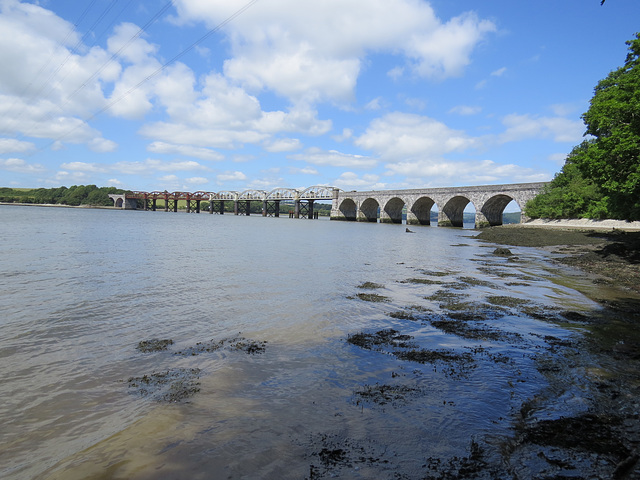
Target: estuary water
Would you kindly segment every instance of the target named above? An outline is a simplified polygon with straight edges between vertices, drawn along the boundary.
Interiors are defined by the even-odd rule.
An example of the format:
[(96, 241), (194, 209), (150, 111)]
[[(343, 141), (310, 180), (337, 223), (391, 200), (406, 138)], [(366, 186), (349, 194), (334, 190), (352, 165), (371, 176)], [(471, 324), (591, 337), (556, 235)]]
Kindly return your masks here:
[(107, 210), (0, 206), (0, 479), (71, 478), (422, 478), (459, 468), (454, 462), (482, 451), (487, 462), (500, 459), (525, 408), (542, 420), (573, 416), (587, 410), (592, 387), (589, 378), (598, 367), (587, 359), (562, 372), (562, 386), (548, 375), (564, 360), (556, 358), (557, 348), (585, 334), (579, 322), (570, 322), (599, 308), (573, 287), (586, 279), (557, 271), (544, 251), (512, 247), (513, 257), (493, 255), (494, 247), (474, 240), (475, 230), (417, 227), (405, 233), (405, 226), (243, 216)]

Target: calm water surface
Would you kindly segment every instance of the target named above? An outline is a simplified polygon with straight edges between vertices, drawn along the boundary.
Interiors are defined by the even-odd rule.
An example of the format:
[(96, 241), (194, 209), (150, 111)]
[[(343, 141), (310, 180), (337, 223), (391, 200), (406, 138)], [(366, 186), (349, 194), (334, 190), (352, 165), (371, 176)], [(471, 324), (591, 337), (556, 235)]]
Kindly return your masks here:
[[(493, 249), (471, 238), (475, 231), (416, 226), (414, 235), (405, 233), (405, 226), (199, 214), (2, 206), (0, 212), (0, 478), (329, 478), (420, 478), (429, 459), (465, 455), (471, 442), (495, 443), (509, 435), (514, 412), (550, 386), (533, 362), (546, 337), (567, 338), (579, 334), (577, 329), (535, 319), (507, 305), (482, 326), (505, 333), (502, 337), (465, 337), (416, 319), (430, 311), (431, 319), (456, 309), (436, 296), (444, 291), (472, 304), (506, 296), (537, 307), (588, 311), (596, 306), (572, 288), (553, 282), (546, 256), (537, 250), (513, 248), (517, 261), (491, 255)], [(390, 354), (389, 345), (376, 352), (346, 342), (349, 335), (391, 328), (411, 337), (408, 349), (436, 349), (475, 355), (473, 364), (406, 361)], [(170, 385), (145, 395), (129, 385), (130, 377), (199, 369), (197, 394), (174, 404), (159, 397)], [(580, 371), (547, 415), (551, 417), (582, 410)], [(195, 346), (237, 338), (266, 343), (264, 352), (252, 354), (227, 346), (207, 353)], [(154, 338), (174, 340), (167, 352), (140, 353), (137, 342)], [(378, 385), (394, 385), (380, 401), (367, 397)], [(357, 293), (375, 293), (387, 297), (387, 302), (362, 301)], [(390, 318), (393, 312), (416, 312), (417, 317)], [(384, 286), (375, 290), (358, 288), (366, 281)], [(352, 454), (349, 463), (340, 456), (347, 451)], [(195, 355), (176, 354), (191, 348)]]

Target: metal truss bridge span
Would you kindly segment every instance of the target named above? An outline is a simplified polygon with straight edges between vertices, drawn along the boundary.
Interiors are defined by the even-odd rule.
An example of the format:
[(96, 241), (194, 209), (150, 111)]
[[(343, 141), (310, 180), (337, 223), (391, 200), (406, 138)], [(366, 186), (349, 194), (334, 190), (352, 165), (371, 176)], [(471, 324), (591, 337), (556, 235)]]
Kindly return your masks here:
[(251, 189), (240, 192), (232, 191), (206, 192), (208, 191), (186, 192), (178, 191), (174, 192), (162, 191), (145, 192), (141, 191), (131, 191), (121, 195), (110, 194), (116, 207), (126, 209), (162, 210), (177, 212), (179, 201), (185, 202), (187, 213), (200, 213), (202, 201), (208, 202), (207, 210), (212, 213), (225, 214), (225, 202), (233, 202), (235, 215), (250, 215), (251, 209), (251, 202), (262, 202), (262, 216), (280, 217), (281, 201), (290, 207), (289, 216), (295, 218), (317, 218), (317, 212), (314, 212), (314, 202), (318, 200), (329, 200), (333, 202), (339, 189), (327, 186), (313, 186), (301, 190), (289, 188), (277, 188), (268, 192), (261, 190)]

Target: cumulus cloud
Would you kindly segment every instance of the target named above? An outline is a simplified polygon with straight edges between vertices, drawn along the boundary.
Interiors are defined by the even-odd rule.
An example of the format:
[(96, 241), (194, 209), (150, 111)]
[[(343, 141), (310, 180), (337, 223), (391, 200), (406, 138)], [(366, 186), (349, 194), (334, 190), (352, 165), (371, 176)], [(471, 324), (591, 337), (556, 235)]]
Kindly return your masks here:
[(148, 145), (147, 149), (149, 152), (161, 154), (178, 155), (197, 158), (202, 160), (217, 161), (223, 160), (225, 156), (217, 152), (207, 148), (197, 147), (189, 145), (178, 145), (157, 141)]
[(516, 114), (511, 114), (504, 117), (502, 122), (506, 129), (504, 133), (500, 135), (499, 141), (503, 143), (523, 140), (533, 138), (551, 138), (557, 142), (566, 142), (579, 143), (582, 138), (584, 130), (584, 124), (579, 120), (572, 120), (562, 117), (543, 117), (526, 114), (522, 115)]
[(109, 167), (111, 171), (123, 174), (127, 174), (136, 175), (140, 174), (145, 175), (150, 175), (156, 172), (192, 171), (197, 170), (208, 170), (208, 168), (194, 161), (164, 161), (156, 159), (148, 159), (141, 162), (130, 162), (124, 161), (118, 162)]
[(463, 132), (451, 129), (444, 124), (429, 117), (399, 112), (395, 112), (373, 120), (363, 135), (356, 138), (354, 144), (360, 147), (374, 152), (384, 160), (395, 162), (410, 158), (438, 157), (443, 154), (467, 149), (476, 145), (478, 141)]
[(100, 165), (94, 163), (78, 162), (68, 162), (60, 165), (60, 169), (69, 170), (80, 172), (103, 173), (108, 172), (108, 167)]
[(216, 178), (218, 183), (221, 184), (225, 182), (240, 181), (244, 181), (248, 178), (243, 172), (237, 171), (232, 172), (228, 171), (217, 175)]
[(281, 139), (276, 139), (266, 142), (264, 148), (266, 151), (274, 153), (287, 152), (298, 150), (302, 148), (302, 144), (299, 139), (289, 138), (285, 138)]
[(513, 164), (502, 165), (490, 160), (454, 162), (442, 160), (437, 162), (426, 160), (421, 161), (401, 162), (386, 165), (389, 175), (402, 175), (415, 184), (430, 186), (452, 186), (484, 183), (489, 184), (504, 182), (506, 178), (515, 182), (536, 182), (549, 180), (549, 173), (538, 171)]
[[(460, 75), (465, 66), (469, 64), (472, 51), (496, 27), (491, 21), (480, 19), (471, 11), (445, 21), (438, 18), (429, 3), (406, 0), (327, 0), (310, 4), (293, 0), (279, 0), (268, 3), (259, 2), (224, 27), (230, 39), (233, 57), (225, 61), (224, 70), (228, 77), (254, 91), (268, 89), (295, 101), (315, 102), (325, 100), (340, 102), (351, 101), (364, 58), (370, 52), (400, 53), (416, 75), (440, 79)], [(180, 0), (175, 3), (178, 11), (177, 22), (205, 21), (212, 28), (236, 12), (237, 5), (233, 3)], [(397, 76), (404, 70), (400, 68), (395, 70)]]
[(39, 164), (28, 164), (25, 160), (17, 158), (10, 158), (8, 159), (0, 159), (0, 169), (13, 172), (20, 173), (25, 173), (29, 174), (45, 172), (46, 168)]
[(295, 160), (303, 161), (317, 165), (325, 165), (337, 167), (358, 168), (372, 168), (377, 164), (377, 160), (373, 158), (360, 155), (347, 154), (333, 150), (326, 151), (315, 147), (307, 149), (304, 153), (290, 155), (288, 158)]
[(11, 153), (22, 153), (30, 151), (35, 148), (34, 144), (30, 142), (21, 141), (14, 139), (4, 138), (0, 138), (0, 154)]
[(348, 171), (341, 174), (338, 178), (334, 180), (333, 185), (344, 190), (351, 190), (355, 189), (366, 190), (379, 190), (387, 188), (386, 184), (379, 181), (379, 176), (374, 174), (365, 174), (361, 176), (353, 172)]

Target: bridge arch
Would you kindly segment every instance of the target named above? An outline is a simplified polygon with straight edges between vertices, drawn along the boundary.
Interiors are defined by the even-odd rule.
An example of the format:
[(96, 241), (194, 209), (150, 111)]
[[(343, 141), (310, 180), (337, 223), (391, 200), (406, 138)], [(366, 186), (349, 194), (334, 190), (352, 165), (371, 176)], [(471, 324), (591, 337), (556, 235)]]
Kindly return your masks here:
[(263, 200), (267, 197), (267, 192), (260, 190), (249, 189), (240, 193), (238, 197), (239, 200)]
[(377, 222), (380, 205), (376, 199), (370, 197), (364, 200), (360, 206), (357, 220), (364, 222)]
[(222, 200), (237, 200), (239, 193), (235, 191), (221, 191), (217, 193), (216, 198)]
[(491, 226), (503, 225), (503, 213), (506, 207), (511, 201), (515, 201), (522, 210), (522, 207), (516, 199), (506, 194), (499, 194), (491, 197), (484, 202), (480, 209), (485, 221)]
[(387, 223), (402, 224), (402, 215), (405, 204), (405, 201), (398, 197), (394, 197), (389, 200), (385, 204), (381, 211), (380, 219), (381, 223)]
[(436, 202), (430, 197), (423, 196), (416, 200), (407, 211), (407, 224), (418, 225), (430, 225), (431, 221), (431, 211)]
[(339, 205), (338, 209), (343, 217), (342, 219), (349, 221), (357, 221), (357, 206), (355, 202), (350, 198), (345, 198)]
[(334, 187), (322, 186), (312, 186), (305, 189), (299, 193), (299, 199), (325, 200), (332, 200), (334, 195)]
[(289, 188), (277, 188), (267, 193), (267, 200), (294, 200), (298, 197), (299, 193), (297, 190)]
[(464, 195), (458, 195), (449, 199), (444, 205), (438, 216), (438, 225), (440, 226), (463, 227), (464, 213), (465, 207), (472, 201)]

